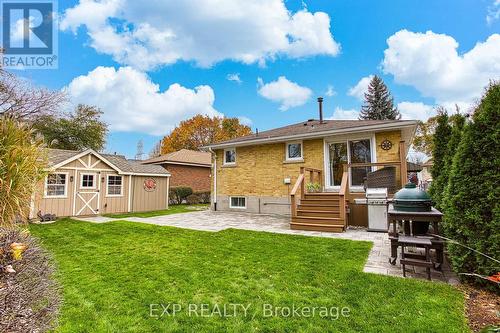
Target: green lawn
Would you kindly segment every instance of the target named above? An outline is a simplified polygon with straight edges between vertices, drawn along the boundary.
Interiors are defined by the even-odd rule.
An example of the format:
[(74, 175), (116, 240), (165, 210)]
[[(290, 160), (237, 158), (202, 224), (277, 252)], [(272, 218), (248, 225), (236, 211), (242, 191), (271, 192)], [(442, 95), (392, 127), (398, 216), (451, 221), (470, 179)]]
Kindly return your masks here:
[(157, 216), (174, 214), (188, 212), (193, 212), (193, 211), (206, 209), (210, 206), (207, 204), (198, 204), (192, 205), (182, 204), (180, 205), (172, 205), (167, 209), (154, 211), (142, 212), (123, 213), (113, 214), (103, 214), (103, 216), (115, 218), (139, 217), (144, 217), (144, 218)]
[[(372, 244), (365, 242), (276, 234), (232, 229), (214, 233), (120, 221), (102, 224), (94, 224), (69, 220), (62, 220), (50, 225), (32, 225), (31, 230), (54, 255), (59, 269), (58, 278), (63, 286), (64, 302), (60, 319), (59, 332), (336, 332), (463, 332), (468, 330), (463, 313), (464, 301), (462, 294), (452, 287), (441, 283), (368, 274), (361, 272)], [(275, 307), (320, 307), (333, 308), (329, 316), (320, 316), (317, 311), (315, 317), (285, 317), (287, 313), (278, 311), (278, 316), (269, 316), (269, 305), (264, 312), (264, 303)], [(209, 304), (211, 313), (215, 305), (227, 307), (227, 315), (233, 314), (229, 304), (242, 304), (249, 307), (247, 317), (239, 307), (235, 317), (207, 316), (201, 310), (202, 304)], [(172, 309), (161, 317), (161, 305), (153, 305), (152, 313), (158, 317), (151, 317), (151, 304), (161, 304), (166, 307), (170, 303), (180, 304), (181, 310), (174, 314)], [(335, 308), (349, 308), (350, 314), (336, 318)]]

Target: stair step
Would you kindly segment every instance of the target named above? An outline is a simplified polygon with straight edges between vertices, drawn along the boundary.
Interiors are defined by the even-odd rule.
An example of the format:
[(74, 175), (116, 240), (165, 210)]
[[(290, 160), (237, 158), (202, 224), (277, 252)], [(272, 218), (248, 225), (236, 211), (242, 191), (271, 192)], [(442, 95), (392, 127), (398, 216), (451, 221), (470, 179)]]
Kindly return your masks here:
[(307, 199), (328, 199), (332, 198), (334, 199), (338, 199), (339, 195), (335, 193), (307, 193), (303, 196)]
[(337, 217), (338, 218), (332, 217), (320, 217), (314, 216), (316, 217), (304, 216), (296, 216), (291, 219), (292, 223), (310, 223), (324, 225), (344, 225), (344, 220)]
[(341, 210), (340, 209), (339, 205), (330, 205), (312, 204), (300, 204), (296, 207), (300, 210), (304, 210), (323, 211), (338, 212)]
[(326, 205), (333, 205), (338, 206), (340, 201), (339, 200), (338, 198), (320, 199), (308, 199), (306, 198), (301, 200), (301, 204), (307, 204)]
[(305, 209), (298, 209), (297, 212), (297, 216), (304, 217), (327, 217), (338, 218), (340, 214), (338, 210), (336, 211), (319, 210)]
[(343, 225), (320, 225), (312, 223), (303, 223), (291, 222), (290, 226), (292, 230), (303, 230), (312, 231), (333, 232), (344, 232), (345, 229)]

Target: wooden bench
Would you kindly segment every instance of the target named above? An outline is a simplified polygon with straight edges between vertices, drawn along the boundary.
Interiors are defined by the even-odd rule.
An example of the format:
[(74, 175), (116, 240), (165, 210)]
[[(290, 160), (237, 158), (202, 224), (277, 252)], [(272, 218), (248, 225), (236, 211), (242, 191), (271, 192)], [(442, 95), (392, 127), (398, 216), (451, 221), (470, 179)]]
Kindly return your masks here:
[[(400, 262), (402, 266), (403, 270), (403, 276), (406, 277), (406, 265), (409, 265), (421, 267), (426, 267), (427, 276), (428, 280), (431, 280), (431, 273), (430, 268), (433, 267), (433, 263), (430, 257), (430, 250), (432, 243), (429, 238), (423, 238), (407, 236), (399, 236), (398, 242), (401, 246), (402, 252)], [(405, 253), (405, 246), (415, 246), (422, 247), (426, 250), (424, 255)]]

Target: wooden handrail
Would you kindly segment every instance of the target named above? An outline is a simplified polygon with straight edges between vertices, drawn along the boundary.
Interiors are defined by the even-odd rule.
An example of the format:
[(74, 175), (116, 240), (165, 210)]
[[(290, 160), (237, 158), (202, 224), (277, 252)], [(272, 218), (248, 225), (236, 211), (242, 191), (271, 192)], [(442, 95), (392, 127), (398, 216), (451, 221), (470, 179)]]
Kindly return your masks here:
[(301, 196), (303, 196), (304, 188), (304, 177), (305, 177), (303, 173), (301, 173), (297, 179), (296, 183), (294, 185), (290, 194), (291, 202), (291, 211), (292, 217), (295, 217), (297, 213), (296, 210), (297, 210), (296, 205), (296, 194), (300, 186), (301, 190)]

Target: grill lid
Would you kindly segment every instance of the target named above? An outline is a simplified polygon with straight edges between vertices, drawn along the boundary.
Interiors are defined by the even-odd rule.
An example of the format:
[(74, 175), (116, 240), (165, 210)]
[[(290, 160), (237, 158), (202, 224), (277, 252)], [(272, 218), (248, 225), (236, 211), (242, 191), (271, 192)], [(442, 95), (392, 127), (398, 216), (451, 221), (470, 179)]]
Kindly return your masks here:
[(394, 196), (394, 209), (404, 211), (431, 211), (432, 202), (430, 197), (428, 193), (417, 188), (415, 184), (411, 183), (407, 183), (405, 187), (397, 192)]

